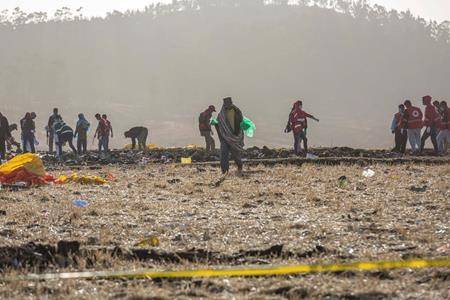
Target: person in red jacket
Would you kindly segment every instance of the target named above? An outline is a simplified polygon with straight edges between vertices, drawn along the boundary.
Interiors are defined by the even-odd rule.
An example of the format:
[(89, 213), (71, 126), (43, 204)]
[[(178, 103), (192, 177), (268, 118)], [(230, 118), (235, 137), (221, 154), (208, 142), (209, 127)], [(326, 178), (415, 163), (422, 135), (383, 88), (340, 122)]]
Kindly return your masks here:
[(394, 116), (394, 117), (391, 124), (391, 130), (392, 132), (395, 136), (395, 146), (393, 150), (391, 151), (404, 154), (406, 149), (407, 138), (406, 125), (407, 123), (405, 119), (405, 106), (401, 103), (398, 108), (399, 110)]
[(285, 130), (286, 133), (292, 131), (294, 136), (294, 151), (296, 155), (301, 155), (301, 141), (303, 141), (304, 147), (304, 154), (306, 157), (308, 149), (306, 133), (307, 127), (307, 118), (310, 118), (318, 122), (320, 120), (307, 113), (302, 109), (303, 105), (302, 101), (296, 101), (294, 104), (292, 109), (290, 113), (288, 123)]
[(450, 108), (448, 108), (447, 102), (443, 101), (440, 104), (441, 118), (440, 125), (439, 123), (440, 130), (438, 135), (437, 138), (439, 154), (444, 155), (447, 151), (446, 147), (447, 147), (450, 142)]
[(204, 137), (205, 138), (206, 148), (207, 151), (214, 151), (215, 149), (215, 141), (213, 137), (212, 138), (213, 132), (211, 126), (210, 121), (212, 117), (212, 113), (217, 111), (213, 105), (210, 105), (207, 109), (200, 114), (199, 119), (199, 127), (200, 135)]
[(406, 100), (404, 103), (406, 110), (405, 112), (407, 124), (406, 125), (408, 138), (413, 154), (419, 154), (421, 147), (421, 130), (423, 126), (423, 120), (422, 122), (423, 115), (421, 110), (417, 107), (413, 106), (410, 100)]
[(440, 120), (440, 116), (435, 107), (432, 103), (432, 96), (424, 96), (422, 99), (425, 106), (425, 111), (423, 125), (425, 126), (425, 130), (422, 136), (421, 141), (421, 152), (423, 151), (427, 139), (430, 137), (432, 142), (435, 154), (438, 154), (438, 144), (437, 142), (438, 124)]

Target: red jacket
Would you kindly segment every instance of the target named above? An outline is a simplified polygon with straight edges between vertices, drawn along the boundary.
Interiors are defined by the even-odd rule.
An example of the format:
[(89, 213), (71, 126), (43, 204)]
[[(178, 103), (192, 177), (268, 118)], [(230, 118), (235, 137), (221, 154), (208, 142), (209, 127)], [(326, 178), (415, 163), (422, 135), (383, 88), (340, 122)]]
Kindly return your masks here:
[(314, 117), (302, 110), (299, 106), (295, 106), (291, 113), (290, 112), (289, 121), (290, 127), (296, 135), (296, 133), (298, 133), (304, 129), (307, 128), (307, 118), (310, 117), (308, 118)]
[(407, 123), (408, 121), (407, 128), (408, 129), (418, 129), (423, 127), (423, 120), (422, 122), (423, 115), (421, 110), (417, 107), (412, 106), (407, 108), (406, 107)]
[(440, 118), (439, 114), (431, 103), (427, 103), (426, 106), (425, 110), (424, 119), (423, 125), (427, 127), (432, 126), (437, 126), (440, 120)]

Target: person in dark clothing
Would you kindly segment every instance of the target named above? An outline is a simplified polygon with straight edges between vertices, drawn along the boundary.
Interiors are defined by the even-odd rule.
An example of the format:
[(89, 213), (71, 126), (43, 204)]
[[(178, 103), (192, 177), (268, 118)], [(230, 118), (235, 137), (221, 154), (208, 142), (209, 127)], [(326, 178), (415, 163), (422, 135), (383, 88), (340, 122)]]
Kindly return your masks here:
[(68, 143), (74, 154), (78, 154), (73, 144), (73, 141), (74, 133), (73, 129), (69, 126), (60, 118), (56, 118), (55, 122), (53, 126), (54, 133), (56, 138), (57, 154), (61, 157), (63, 153), (62, 147), (67, 143)]
[(148, 129), (144, 127), (134, 127), (124, 133), (125, 138), (131, 138), (132, 142), (132, 149), (133, 151), (136, 147), (136, 139), (138, 143), (138, 149), (141, 150), (146, 151), (147, 147), (147, 145)]
[(53, 114), (49, 117), (48, 124), (46, 128), (47, 130), (47, 136), (48, 140), (49, 152), (52, 153), (53, 151), (53, 146), (55, 141), (54, 136), (53, 126), (54, 124), (57, 119), (61, 119), (61, 116), (59, 115), (58, 108), (54, 108), (53, 110)]
[(215, 141), (213, 137), (212, 138), (213, 132), (211, 129), (211, 126), (210, 121), (212, 117), (212, 113), (217, 111), (216, 110), (215, 108), (212, 104), (211, 106), (199, 115), (199, 128), (201, 136), (205, 137), (206, 149), (208, 151), (214, 151), (215, 149)]
[(12, 135), (12, 132), (18, 130), (18, 128), (17, 124), (14, 123), (9, 125), (9, 130), (11, 134), (11, 137), (6, 141), (7, 145), (7, 149), (8, 151), (12, 151), (12, 146), (15, 146), (16, 148), (16, 153), (20, 153), (22, 152), (20, 143), (16, 142), (16, 141)]
[(229, 160), (230, 152), (238, 168), (238, 175), (242, 175), (243, 168), (242, 155), (244, 151), (244, 134), (241, 125), (243, 119), (243, 115), (240, 109), (233, 104), (231, 96), (223, 99), (223, 105), (218, 117), (218, 124), (215, 125), (220, 141), (220, 148), (221, 170), (224, 175), (229, 172)]
[(405, 107), (402, 103), (398, 108), (399, 110), (394, 116), (393, 121), (392, 119), (391, 130), (392, 132), (395, 136), (395, 146), (393, 150), (391, 151), (404, 154), (406, 150), (407, 139), (406, 122), (405, 111)]
[(26, 153), (28, 152), (35, 153), (35, 124), (33, 116), (31, 113), (26, 113), (25, 117), (21, 120), (22, 137), (23, 143), (24, 152)]
[(77, 152), (80, 154), (86, 154), (87, 150), (87, 133), (89, 129), (90, 125), (90, 124), (86, 119), (84, 115), (85, 114), (80, 113), (78, 116), (79, 120), (78, 118), (74, 135), (74, 138), (77, 138)]
[(9, 127), (9, 123), (6, 117), (0, 112), (0, 159), (4, 160), (5, 158), (6, 160), (6, 141), (11, 138), (10, 128)]

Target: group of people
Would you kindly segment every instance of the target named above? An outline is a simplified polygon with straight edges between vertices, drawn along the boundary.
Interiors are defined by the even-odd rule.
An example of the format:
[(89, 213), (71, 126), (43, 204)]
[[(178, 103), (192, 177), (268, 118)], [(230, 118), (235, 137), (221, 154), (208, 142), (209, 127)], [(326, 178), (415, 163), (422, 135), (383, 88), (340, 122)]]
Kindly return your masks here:
[[(436, 101), (432, 102), (432, 97), (427, 95), (422, 98), (422, 102), (425, 107), (425, 113), (418, 107), (412, 105), (412, 101), (408, 100), (404, 101), (404, 103), (399, 105), (397, 114), (395, 114), (391, 124), (391, 130), (395, 137), (395, 146), (393, 151), (404, 154), (406, 151), (406, 146), (408, 139), (410, 144), (413, 154), (417, 155), (422, 153), (424, 149), (426, 141), (430, 138), (432, 143), (435, 155), (445, 155), (450, 140), (450, 111), (446, 101)], [(422, 128), (425, 128), (424, 132), (422, 134)]]
[[(46, 126), (48, 150), (52, 154), (56, 149), (56, 155), (60, 157), (63, 152), (63, 146), (68, 144), (73, 153), (82, 155), (87, 153), (88, 132), (91, 125), (82, 112), (80, 113), (77, 120), (75, 130), (67, 124), (59, 113), (58, 108), (54, 108), (53, 113), (49, 118)], [(3, 161), (6, 157), (6, 150), (13, 146), (17, 147), (16, 152), (29, 152), (36, 153), (35, 145), (39, 144), (35, 134), (36, 130), (36, 126), (35, 122), (36, 116), (36, 112), (27, 113), (20, 121), (22, 149), (20, 147), (20, 143), (16, 142), (11, 132), (18, 129), (16, 124), (9, 124), (8, 119), (0, 113), (0, 156)], [(100, 152), (109, 152), (109, 138), (113, 136), (113, 129), (111, 123), (108, 119), (106, 114), (101, 115), (98, 113), (94, 116), (98, 122), (94, 137), (98, 139), (98, 148)], [(73, 141), (75, 137), (77, 140), (77, 147), (74, 146)]]

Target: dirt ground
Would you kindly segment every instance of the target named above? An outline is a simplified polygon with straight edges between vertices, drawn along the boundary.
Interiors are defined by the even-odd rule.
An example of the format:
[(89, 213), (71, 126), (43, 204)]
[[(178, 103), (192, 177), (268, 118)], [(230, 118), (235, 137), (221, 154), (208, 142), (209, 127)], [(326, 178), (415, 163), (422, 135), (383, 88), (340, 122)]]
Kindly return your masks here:
[[(4, 248), (1, 252), (16, 251), (28, 243), (56, 246), (59, 241), (80, 241), (82, 250), (109, 249), (136, 249), (139, 242), (152, 236), (159, 238), (159, 245), (153, 250), (171, 253), (205, 250), (216, 253), (221, 259), (180, 259), (168, 261), (151, 258), (116, 256), (103, 253), (89, 259), (81, 252), (63, 261), (53, 258), (44, 262), (34, 258), (25, 262), (20, 255), (0, 255), (2, 277), (33, 272), (50, 272), (96, 270), (175, 269), (228, 266), (280, 264), (299, 264), (401, 259), (416, 257), (437, 258), (450, 257), (450, 165), (373, 165), (375, 175), (369, 179), (362, 175), (363, 168), (355, 165), (328, 166), (304, 165), (253, 166), (246, 169), (244, 178), (231, 175), (219, 183), (220, 171), (216, 167), (150, 164), (135, 166), (107, 166), (99, 168), (76, 167), (78, 174), (107, 176), (112, 175), (117, 179), (104, 186), (70, 184), (58, 186), (50, 185), (15, 192), (0, 190), (0, 245)], [(307, 298), (338, 299), (445, 299), (450, 297), (450, 269), (415, 269), (375, 272), (348, 272), (277, 277), (176, 280), (82, 280), (35, 282), (0, 282), (0, 298), (52, 298), (168, 299), (207, 298), (292, 299)], [(71, 174), (74, 170), (68, 166), (51, 171), (56, 175)], [(261, 250), (283, 245), (282, 250), (274, 253), (259, 251), (241, 254), (251, 250)], [(88, 200), (89, 206), (80, 209), (71, 203), (77, 199)]]

